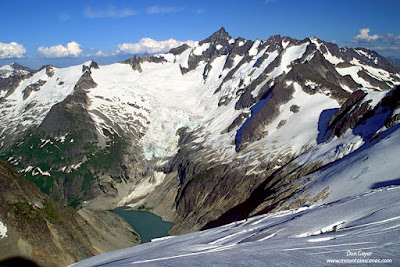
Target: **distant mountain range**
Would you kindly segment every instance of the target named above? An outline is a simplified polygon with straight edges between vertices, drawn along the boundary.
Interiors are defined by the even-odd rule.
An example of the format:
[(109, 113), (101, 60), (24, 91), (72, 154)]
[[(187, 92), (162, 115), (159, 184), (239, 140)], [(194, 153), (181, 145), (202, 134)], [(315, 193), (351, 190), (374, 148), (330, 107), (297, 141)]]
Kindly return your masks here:
[(8, 65), (15, 62), (21, 65), (26, 66), (32, 69), (36, 70), (40, 69), (44, 65), (51, 65), (60, 67), (65, 68), (70, 66), (79, 65), (87, 61), (94, 60), (100, 64), (104, 65), (111, 64), (122, 61), (131, 56), (132, 55), (116, 54), (118, 55), (102, 56), (87, 56), (73, 57), (51, 58), (32, 58), (30, 57), (14, 59), (0, 59), (0, 65)]
[[(266, 40), (234, 39), (222, 28), (209, 37), (191, 46), (183, 45), (163, 54), (131, 58), (118, 64), (100, 65), (93, 61), (66, 68), (59, 68), (48, 65), (37, 71), (22, 69), (14, 64), (0, 67), (0, 156), (54, 200), (74, 207), (106, 210), (125, 205), (135, 207), (144, 207), (176, 224), (170, 233), (179, 234), (214, 227), (256, 215), (336, 200), (366, 192), (371, 185), (395, 179), (397, 159), (393, 158), (385, 176), (380, 176), (381, 169), (369, 177), (365, 187), (360, 187), (352, 180), (340, 182), (341, 187), (323, 183), (330, 176), (325, 172), (330, 166), (351, 160), (353, 156), (365, 150), (371, 151), (365, 162), (371, 161), (375, 145), (396, 135), (399, 121), (399, 101), (400, 67), (388, 59), (368, 49), (340, 47), (314, 37), (298, 40), (289, 37), (273, 36)], [(352, 188), (341, 195), (337, 190)]]

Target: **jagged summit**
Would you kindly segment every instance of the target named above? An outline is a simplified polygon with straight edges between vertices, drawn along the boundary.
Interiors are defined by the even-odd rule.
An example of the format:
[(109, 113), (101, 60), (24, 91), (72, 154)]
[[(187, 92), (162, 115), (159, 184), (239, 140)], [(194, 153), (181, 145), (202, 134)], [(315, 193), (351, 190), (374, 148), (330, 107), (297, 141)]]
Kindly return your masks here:
[(222, 27), (220, 29), (204, 40), (199, 42), (199, 45), (201, 45), (205, 43), (210, 43), (215, 45), (220, 44), (222, 45), (225, 44), (231, 40), (232, 38), (229, 34), (225, 29), (226, 28)]

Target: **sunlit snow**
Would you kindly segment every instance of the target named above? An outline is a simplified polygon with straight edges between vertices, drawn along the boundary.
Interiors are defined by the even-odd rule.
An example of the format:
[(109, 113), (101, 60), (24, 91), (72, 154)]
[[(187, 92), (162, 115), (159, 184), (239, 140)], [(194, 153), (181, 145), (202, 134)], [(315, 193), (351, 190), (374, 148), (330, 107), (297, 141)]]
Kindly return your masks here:
[(7, 237), (7, 228), (0, 220), (0, 238), (4, 238)]

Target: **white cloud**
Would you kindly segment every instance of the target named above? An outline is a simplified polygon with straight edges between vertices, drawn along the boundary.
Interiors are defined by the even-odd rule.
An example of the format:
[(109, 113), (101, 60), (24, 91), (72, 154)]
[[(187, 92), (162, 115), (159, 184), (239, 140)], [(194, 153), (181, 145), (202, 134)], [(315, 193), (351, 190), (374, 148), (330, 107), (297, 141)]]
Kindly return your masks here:
[(117, 9), (115, 7), (111, 6), (106, 9), (100, 10), (101, 9), (96, 10), (93, 10), (93, 9), (89, 7), (85, 9), (85, 16), (88, 18), (122, 18), (132, 16), (137, 14), (138, 13), (134, 10), (129, 8)]
[(1, 43), (0, 41), (0, 59), (9, 58), (21, 58), (26, 52), (26, 50), (22, 44), (19, 44), (15, 42), (5, 43)]
[(69, 14), (65, 14), (64, 12), (64, 14), (60, 14), (59, 17), (59, 21), (65, 22), (71, 19), (71, 16)]
[(395, 34), (391, 33), (386, 33), (381, 35), (373, 34), (375, 35), (370, 35), (370, 29), (368, 28), (363, 28), (365, 29), (360, 29), (360, 33), (355, 37), (354, 37), (352, 41), (353, 43), (366, 45), (367, 42), (369, 45), (368, 49), (379, 51), (399, 51), (400, 49), (400, 36), (396, 36)]
[(76, 42), (73, 41), (64, 46), (60, 44), (55, 46), (47, 47), (39, 47), (37, 50), (38, 53), (45, 57), (50, 58), (71, 57), (75, 57), (79, 56), (82, 52), (82, 50), (81, 45)]
[(370, 29), (368, 28), (364, 28), (366, 29), (360, 29), (360, 33), (353, 39), (357, 40), (355, 41), (366, 42), (376, 41), (381, 38), (381, 36), (374, 34), (376, 35), (369, 35)]
[(175, 7), (168, 7), (154, 6), (150, 6), (152, 7), (147, 8), (147, 14), (159, 14), (176, 13), (181, 11), (185, 8)]
[(153, 53), (166, 52), (173, 48), (177, 47), (183, 44), (193, 45), (196, 42), (192, 41), (179, 41), (172, 39), (161, 41), (157, 41), (153, 39), (149, 38), (143, 38), (137, 43), (124, 43), (117, 46), (117, 53), (130, 54), (138, 54), (147, 52), (148, 53)]
[(102, 51), (97, 51), (99, 52), (96, 52), (95, 56), (101, 57), (106, 56), (108, 55)]

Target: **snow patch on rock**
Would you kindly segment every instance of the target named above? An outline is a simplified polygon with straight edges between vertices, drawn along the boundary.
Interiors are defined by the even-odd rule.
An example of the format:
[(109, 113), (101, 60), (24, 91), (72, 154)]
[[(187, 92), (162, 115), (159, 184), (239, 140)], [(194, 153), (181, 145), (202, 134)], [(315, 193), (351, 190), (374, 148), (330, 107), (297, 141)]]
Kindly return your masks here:
[(7, 237), (7, 227), (3, 224), (4, 223), (0, 221), (0, 238), (2, 239), (6, 237)]

